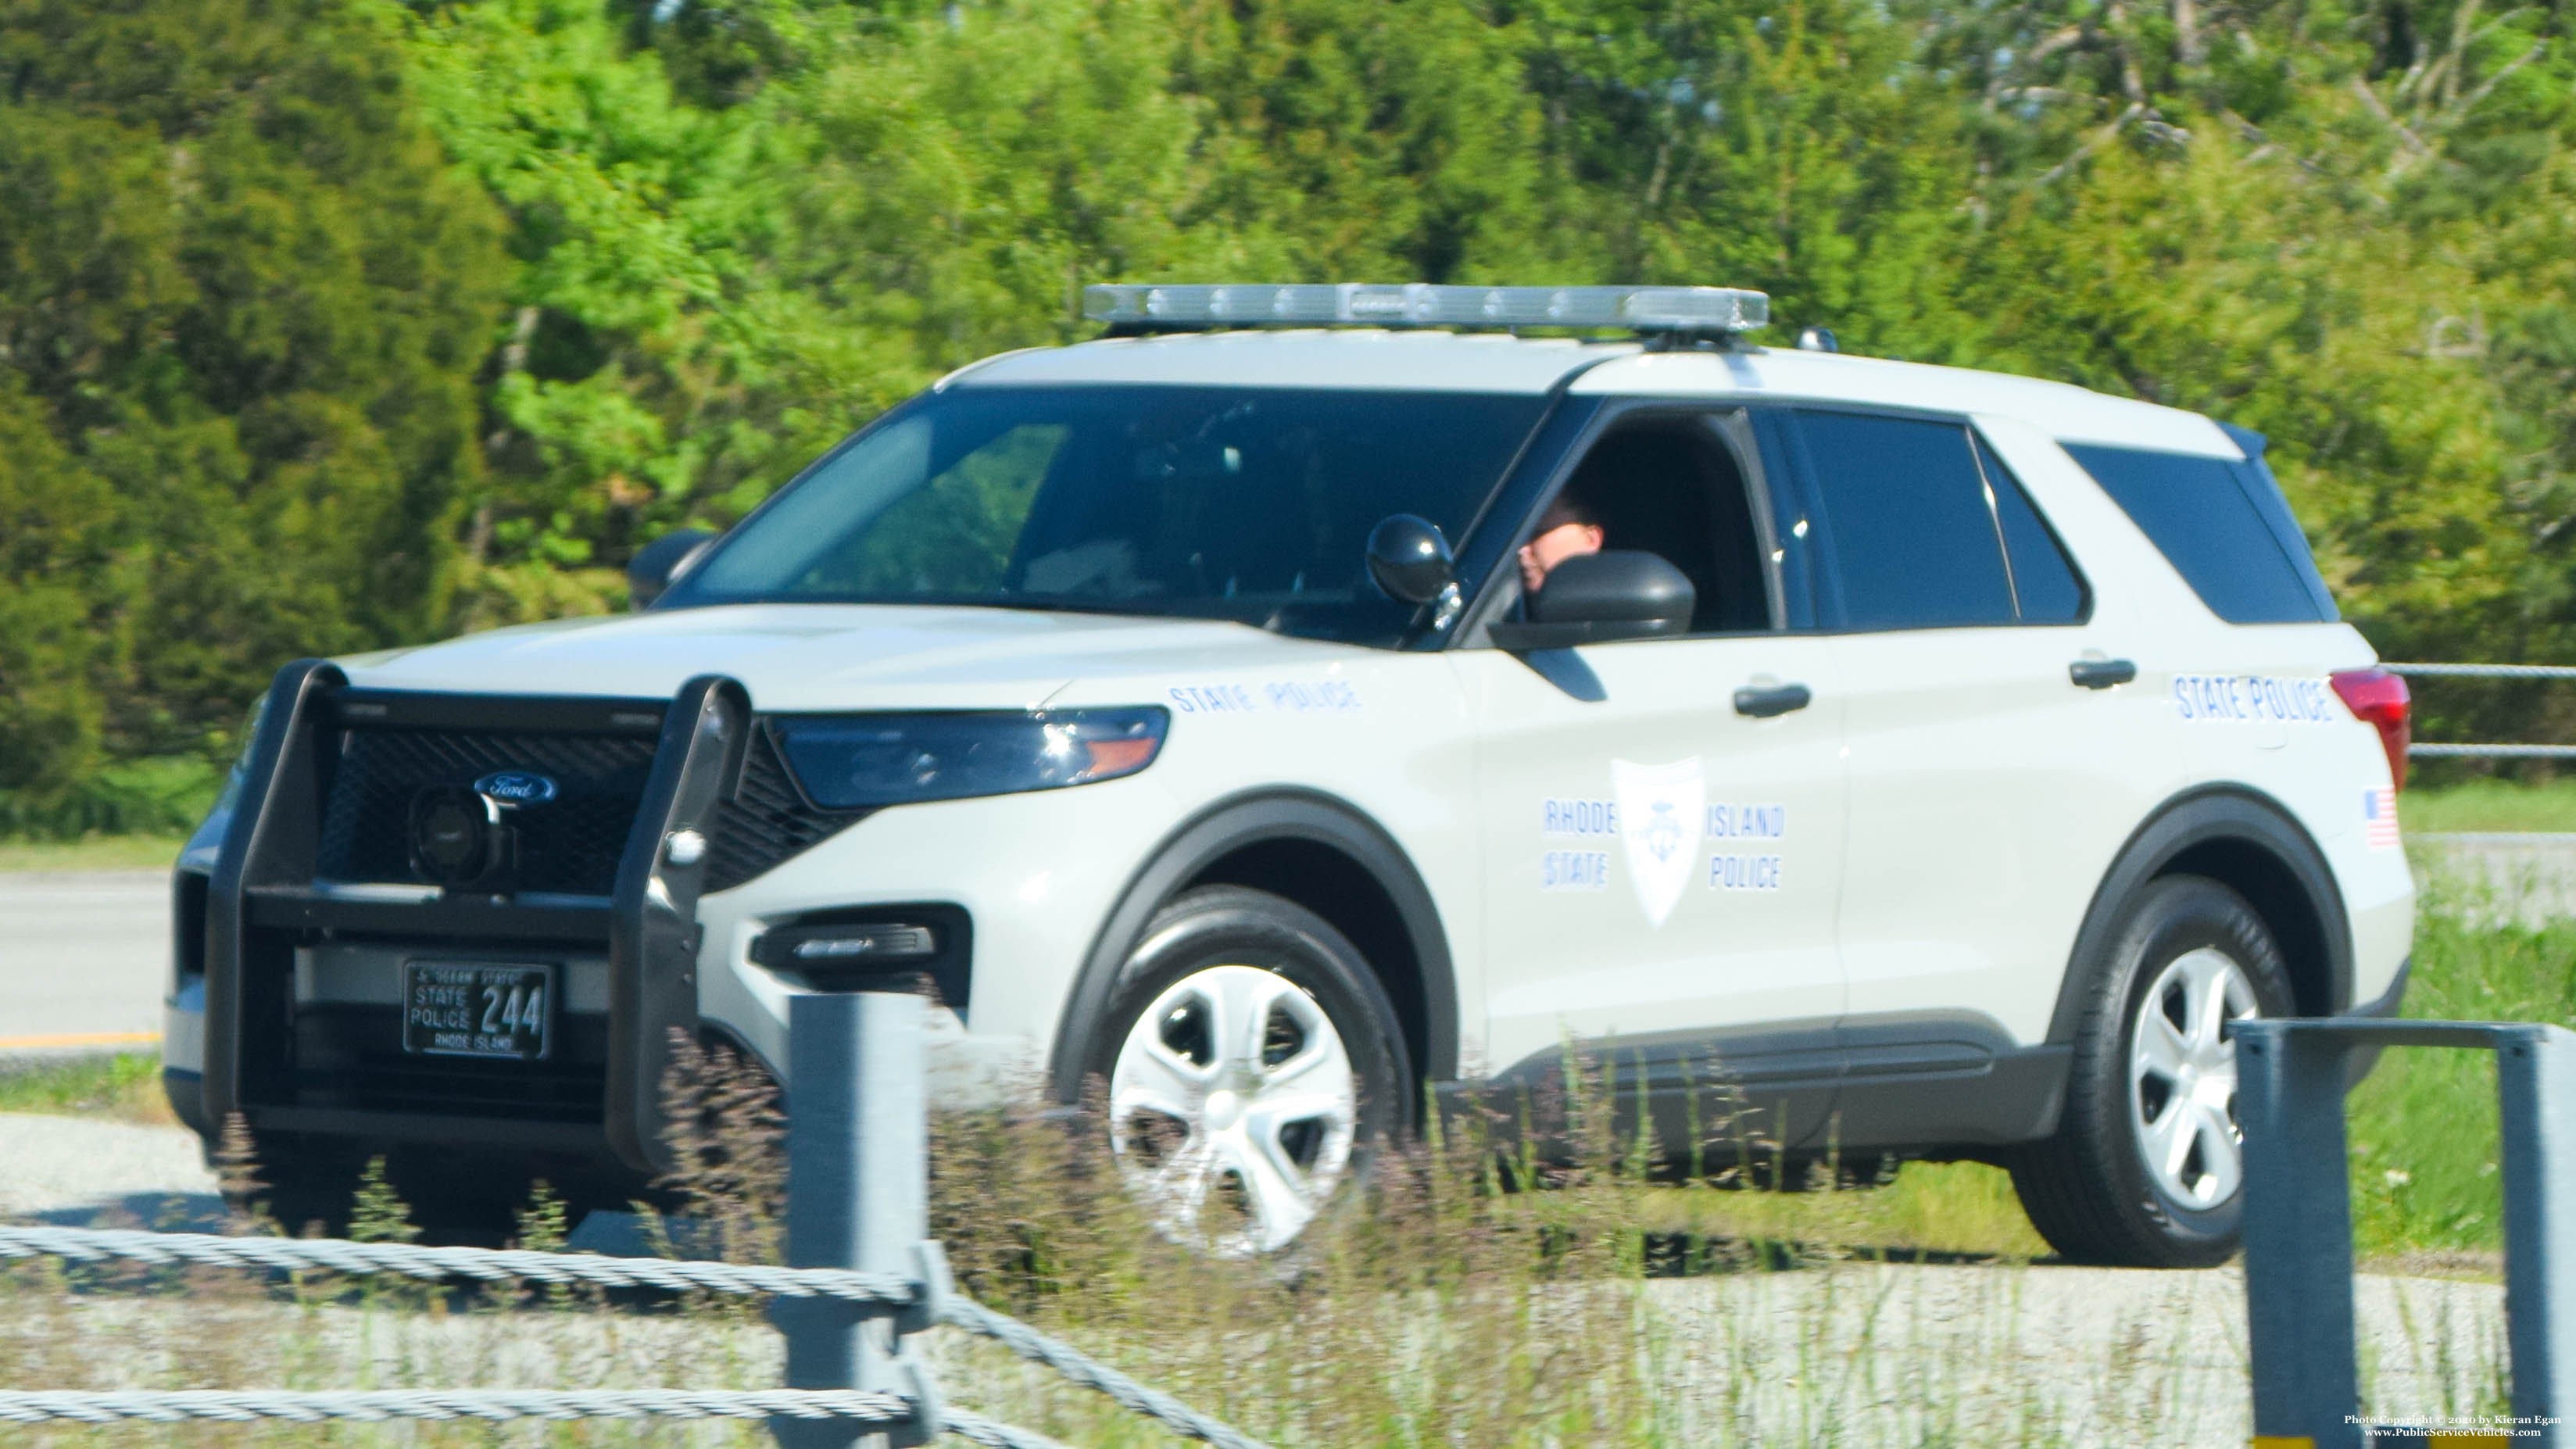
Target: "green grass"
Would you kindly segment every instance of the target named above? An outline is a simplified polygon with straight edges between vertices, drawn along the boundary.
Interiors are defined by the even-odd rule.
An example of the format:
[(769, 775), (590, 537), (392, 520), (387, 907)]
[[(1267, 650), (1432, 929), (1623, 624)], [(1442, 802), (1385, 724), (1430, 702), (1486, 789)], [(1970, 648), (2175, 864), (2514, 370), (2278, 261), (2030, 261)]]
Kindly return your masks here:
[(2487, 778), (2430, 789), (2408, 789), (2399, 795), (2400, 820), (2407, 832), (2576, 832), (2576, 779), (2526, 783)]
[(155, 1125), (176, 1125), (160, 1083), (161, 1060), (156, 1053), (69, 1056), (0, 1068), (0, 1112), (90, 1116)]
[(73, 871), (165, 869), (173, 865), (187, 837), (176, 834), (118, 834), (67, 841), (27, 840), (0, 840), (0, 872)]
[[(2493, 1057), (2487, 1052), (2414, 1048), (2390, 1052), (2350, 1100), (2349, 1139), (2353, 1172), (2356, 1245), (2367, 1257), (2496, 1250), (2501, 1246), (2501, 1202)], [(2516, 923), (2511, 912), (2492, 910), (2476, 888), (2438, 874), (2428, 882), (2414, 940), (2414, 966), (2404, 1014), (2420, 1019), (2536, 1021), (2576, 1027), (2576, 919), (2558, 918), (2537, 929)]]

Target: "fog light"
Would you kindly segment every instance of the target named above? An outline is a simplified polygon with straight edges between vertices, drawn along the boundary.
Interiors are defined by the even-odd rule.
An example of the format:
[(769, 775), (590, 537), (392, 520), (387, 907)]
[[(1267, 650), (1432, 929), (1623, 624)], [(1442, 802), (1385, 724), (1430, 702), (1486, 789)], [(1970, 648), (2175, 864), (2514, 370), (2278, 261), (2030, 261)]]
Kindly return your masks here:
[(936, 944), (928, 927), (905, 925), (879, 925), (823, 928), (794, 942), (787, 955), (797, 963), (818, 965), (853, 964), (863, 960), (920, 958), (936, 954)]

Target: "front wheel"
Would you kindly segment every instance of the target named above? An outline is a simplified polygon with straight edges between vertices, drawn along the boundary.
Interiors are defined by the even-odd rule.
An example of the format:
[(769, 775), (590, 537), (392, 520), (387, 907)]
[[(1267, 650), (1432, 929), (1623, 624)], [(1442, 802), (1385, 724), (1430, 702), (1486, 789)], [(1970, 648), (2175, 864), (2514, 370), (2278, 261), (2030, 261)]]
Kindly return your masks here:
[(1238, 887), (1210, 887), (1186, 893), (1157, 915), (1126, 964), (1090, 1051), (1087, 1074), (1106, 1079), (1110, 1148), (1128, 1186), (1148, 1207), (1160, 1232), (1223, 1257), (1249, 1257), (1290, 1246), (1404, 1123), (1411, 1069), (1399, 1022), (1382, 984), (1355, 946), (1321, 917), (1276, 895)]
[(2231, 1257), (2240, 1242), (2244, 1150), (2237, 1115), (2236, 1024), (2251, 1017), (2286, 1014), (2295, 1006), (2282, 957), (2263, 919), (2235, 891), (2204, 877), (2171, 877), (2151, 883), (2139, 896), (2103, 960), (2078, 965), (2088, 971), (2060, 1128), (2053, 1138), (2024, 1150), (2013, 1166), (2014, 1184), (2036, 1229), (2069, 1261), (2143, 1267), (2210, 1267)]

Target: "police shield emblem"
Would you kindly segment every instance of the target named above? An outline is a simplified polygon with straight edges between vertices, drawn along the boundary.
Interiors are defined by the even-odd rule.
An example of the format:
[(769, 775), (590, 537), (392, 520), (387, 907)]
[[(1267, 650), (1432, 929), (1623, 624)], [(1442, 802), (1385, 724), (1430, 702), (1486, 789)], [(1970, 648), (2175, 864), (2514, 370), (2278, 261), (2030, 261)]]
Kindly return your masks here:
[(1651, 926), (1658, 928), (1668, 919), (1695, 873), (1704, 826), (1705, 786), (1699, 759), (1695, 758), (1656, 767), (1612, 760), (1612, 772), (1625, 857), (1641, 908)]

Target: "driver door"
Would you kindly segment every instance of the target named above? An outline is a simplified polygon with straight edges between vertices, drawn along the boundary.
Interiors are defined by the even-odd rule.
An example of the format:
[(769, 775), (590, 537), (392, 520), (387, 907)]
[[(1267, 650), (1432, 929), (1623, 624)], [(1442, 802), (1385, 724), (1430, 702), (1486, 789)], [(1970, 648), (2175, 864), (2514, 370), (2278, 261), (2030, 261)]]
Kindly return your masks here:
[(1827, 640), (1787, 631), (1771, 567), (1766, 503), (1748, 485), (1756, 470), (1712, 415), (1661, 415), (1622, 422), (1590, 450), (1567, 484), (1591, 490), (1609, 547), (1656, 551), (1691, 577), (1699, 595), (1690, 634), (1524, 653), (1475, 648), (1454, 653), (1479, 726), (1478, 771), (1485, 886), (1489, 1066), (1507, 1077), (1547, 1073), (1569, 1039), (1611, 1046), (1622, 1089), (1644, 1087), (1671, 1142), (1683, 1118), (1712, 1124), (1731, 1108), (1720, 1081), (1742, 1091), (1758, 1134), (1792, 1146), (1822, 1130), (1838, 1068), (1833, 1025), (1846, 1003), (1834, 932), (1844, 846), (1843, 699)]

